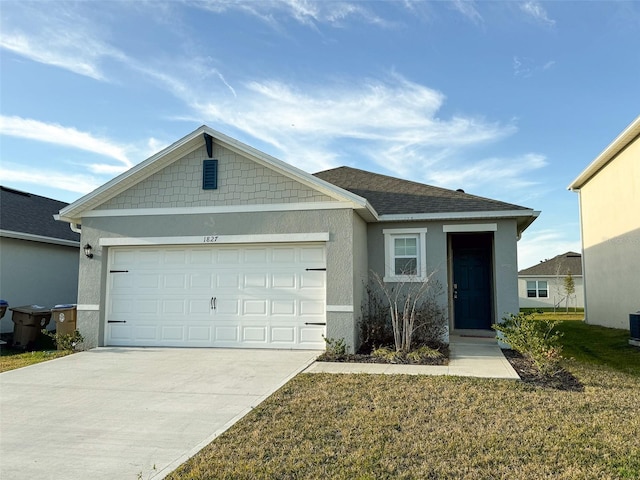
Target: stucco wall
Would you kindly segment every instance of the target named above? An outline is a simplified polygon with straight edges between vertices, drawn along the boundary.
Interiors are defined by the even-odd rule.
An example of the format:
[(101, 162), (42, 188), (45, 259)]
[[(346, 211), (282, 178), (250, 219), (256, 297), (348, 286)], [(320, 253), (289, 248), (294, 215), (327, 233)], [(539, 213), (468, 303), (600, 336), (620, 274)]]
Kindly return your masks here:
[[(518, 280), (518, 289), (520, 308), (552, 308), (560, 302), (560, 306), (558, 308), (562, 309), (566, 307), (565, 299), (566, 295), (564, 288), (564, 276), (559, 277), (553, 276), (532, 276), (530, 277), (520, 277)], [(583, 280), (582, 276), (573, 276), (575, 291), (569, 300), (569, 308), (584, 308), (584, 297)], [(531, 298), (527, 297), (527, 281), (547, 281), (549, 294), (548, 298)]]
[[(0, 298), (6, 300), (10, 307), (36, 304), (48, 307), (65, 303), (76, 303), (78, 287), (78, 274), (79, 248), (53, 244), (0, 237)], [(13, 331), (13, 324), (11, 320), (11, 312), (7, 311), (0, 324), (0, 329), (2, 333)], [(50, 323), (50, 328), (54, 329), (54, 324)]]
[(453, 329), (450, 276), (450, 263), (448, 257), (448, 233), (444, 232), (444, 225), (466, 225), (497, 224), (497, 229), (494, 233), (493, 271), (494, 291), (493, 309), (494, 313), (494, 321), (499, 321), (505, 314), (518, 312), (519, 306), (518, 300), (517, 265), (517, 238), (516, 221), (508, 219), (488, 222), (479, 221), (475, 222), (451, 221), (417, 222), (398, 222), (368, 225), (369, 243), (369, 268), (383, 274), (385, 270), (384, 236), (383, 229), (422, 228), (427, 228), (426, 241), (426, 253), (427, 273), (433, 273), (432, 279), (440, 282), (444, 289), (444, 293), (439, 300), (444, 309), (449, 312), (448, 329)]
[(636, 138), (634, 142), (621, 152), (580, 189), (580, 199), (585, 295), (585, 313), (587, 323), (617, 328), (629, 329), (628, 314), (640, 310), (640, 213), (640, 139)]
[(240, 155), (218, 145), (214, 145), (213, 158), (218, 160), (218, 188), (214, 190), (202, 190), (202, 161), (208, 158), (204, 146), (187, 155), (155, 174), (98, 207), (98, 210), (115, 209), (185, 207), (192, 206), (217, 206), (303, 202), (327, 202), (333, 199), (287, 177), (247, 159)]
[[(330, 239), (327, 243), (327, 305), (354, 306), (354, 263), (352, 251), (354, 231), (354, 212), (350, 209), (334, 210), (216, 214), (141, 216), (88, 218), (83, 221), (82, 232), (82, 244), (88, 242), (94, 246), (94, 259), (82, 258), (80, 264), (80, 283), (78, 304), (100, 305), (100, 313), (88, 311), (79, 312), (79, 324), (86, 339), (85, 346), (89, 348), (102, 344), (104, 336), (104, 306), (101, 299), (105, 299), (106, 272), (108, 248), (99, 246), (100, 238), (196, 236), (213, 234), (226, 235), (275, 234), (330, 232)], [(356, 343), (353, 313), (327, 312), (327, 337), (344, 338), (353, 349)], [(360, 309), (355, 305), (354, 310)]]

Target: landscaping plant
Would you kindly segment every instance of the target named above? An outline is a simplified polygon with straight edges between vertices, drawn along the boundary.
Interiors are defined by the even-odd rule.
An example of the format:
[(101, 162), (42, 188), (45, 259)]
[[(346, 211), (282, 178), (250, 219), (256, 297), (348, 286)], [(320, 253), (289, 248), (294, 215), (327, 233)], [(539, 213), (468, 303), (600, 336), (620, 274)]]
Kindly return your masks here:
[(84, 339), (78, 330), (76, 330), (71, 334), (61, 334), (57, 332), (53, 333), (45, 329), (44, 328), (41, 332), (45, 335), (53, 339), (54, 342), (59, 349), (65, 351), (75, 351), (77, 346), (81, 343)]
[(425, 278), (420, 280), (413, 278), (399, 282), (387, 282), (376, 272), (372, 272), (373, 279), (379, 287), (382, 294), (388, 303), (395, 350), (405, 354), (411, 351), (414, 334), (420, 325), (418, 321), (420, 317), (419, 313), (422, 309), (426, 299), (430, 298), (435, 303), (435, 296), (442, 290), (438, 282), (432, 280), (435, 270)]
[(552, 376), (561, 371), (560, 362), (562, 358), (562, 349), (559, 340), (562, 335), (557, 329), (559, 321), (542, 319), (536, 319), (535, 315), (523, 312), (503, 317), (503, 323), (491, 325), (493, 329), (501, 333), (504, 337), (504, 341), (510, 345), (512, 349), (520, 353), (531, 360), (542, 375)]

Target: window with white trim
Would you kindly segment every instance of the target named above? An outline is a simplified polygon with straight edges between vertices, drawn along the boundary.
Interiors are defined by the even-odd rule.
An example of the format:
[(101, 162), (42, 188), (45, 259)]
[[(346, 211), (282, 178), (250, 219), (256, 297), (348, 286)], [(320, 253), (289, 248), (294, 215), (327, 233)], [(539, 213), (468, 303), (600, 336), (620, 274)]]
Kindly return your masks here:
[(527, 298), (548, 298), (548, 285), (547, 281), (537, 281), (527, 281)]
[(426, 277), (426, 228), (420, 229), (384, 229), (383, 231), (385, 242), (385, 274), (384, 281), (392, 282), (405, 281), (423, 281)]

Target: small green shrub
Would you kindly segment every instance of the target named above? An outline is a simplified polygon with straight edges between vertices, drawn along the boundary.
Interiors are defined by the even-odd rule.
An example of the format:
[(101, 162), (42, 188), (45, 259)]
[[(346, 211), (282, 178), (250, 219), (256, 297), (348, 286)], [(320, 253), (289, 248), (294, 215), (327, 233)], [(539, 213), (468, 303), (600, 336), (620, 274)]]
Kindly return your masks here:
[(443, 354), (437, 349), (426, 346), (421, 347), (412, 351), (407, 354), (407, 358), (413, 363), (421, 363), (429, 359), (442, 358)]
[(44, 328), (41, 332), (48, 337), (52, 338), (57, 347), (61, 350), (68, 351), (75, 351), (78, 345), (85, 340), (78, 330), (75, 330), (73, 334), (61, 334), (57, 332), (53, 333), (45, 329)]
[(346, 343), (344, 338), (336, 339), (324, 337), (324, 334), (322, 337), (326, 344), (326, 355), (333, 357), (339, 357), (343, 356), (347, 354), (347, 348)]
[(389, 363), (401, 364), (412, 363), (414, 364), (427, 363), (427, 360), (441, 358), (444, 356), (438, 349), (427, 346), (423, 346), (406, 353), (397, 351), (391, 347), (381, 347), (372, 351), (372, 356), (382, 359)]
[(493, 329), (503, 334), (505, 342), (510, 345), (512, 349), (531, 359), (542, 375), (553, 376), (561, 370), (560, 366), (562, 347), (559, 340), (562, 335), (556, 328), (560, 322), (546, 319), (537, 320), (534, 314), (525, 313), (511, 314), (507, 317), (503, 317), (503, 323), (491, 325)]

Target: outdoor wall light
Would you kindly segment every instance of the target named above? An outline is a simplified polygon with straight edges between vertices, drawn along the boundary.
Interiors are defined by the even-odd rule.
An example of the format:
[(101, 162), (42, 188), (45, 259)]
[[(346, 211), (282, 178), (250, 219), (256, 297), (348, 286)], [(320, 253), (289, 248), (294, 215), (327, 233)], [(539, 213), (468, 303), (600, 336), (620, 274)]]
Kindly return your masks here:
[(93, 258), (92, 247), (91, 245), (87, 243), (83, 248), (84, 249), (84, 253), (87, 258)]

